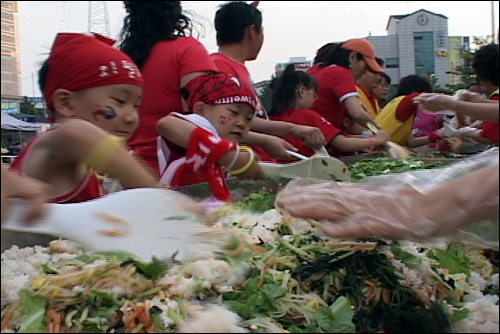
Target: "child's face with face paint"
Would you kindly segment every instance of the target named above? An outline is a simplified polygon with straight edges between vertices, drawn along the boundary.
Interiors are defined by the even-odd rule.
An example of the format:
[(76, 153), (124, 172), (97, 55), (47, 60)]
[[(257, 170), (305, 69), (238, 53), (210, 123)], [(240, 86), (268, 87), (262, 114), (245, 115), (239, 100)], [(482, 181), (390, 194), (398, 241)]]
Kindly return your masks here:
[(250, 130), (251, 124), (255, 116), (255, 111), (250, 105), (245, 104), (210, 105), (200, 102), (195, 105), (195, 113), (199, 114), (209, 120), (211, 124), (215, 127), (220, 137), (239, 144), (248, 134)]
[(94, 88), (72, 93), (70, 98), (71, 108), (74, 112), (74, 116), (86, 120), (113, 135), (121, 137), (128, 140), (136, 130), (139, 124), (138, 109), (140, 105), (142, 96), (142, 87), (131, 84), (118, 84)]

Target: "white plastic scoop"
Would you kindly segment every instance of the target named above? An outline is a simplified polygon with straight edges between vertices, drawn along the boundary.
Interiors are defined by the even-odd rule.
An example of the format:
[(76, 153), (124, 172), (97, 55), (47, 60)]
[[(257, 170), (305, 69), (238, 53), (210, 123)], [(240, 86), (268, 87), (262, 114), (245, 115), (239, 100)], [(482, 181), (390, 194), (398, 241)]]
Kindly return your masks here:
[(351, 181), (351, 176), (349, 170), (346, 165), (339, 160), (329, 156), (326, 149), (318, 150), (316, 154), (310, 158), (291, 151), (287, 152), (302, 161), (288, 164), (264, 163), (259, 164), (267, 177), (277, 177), (289, 179), (304, 178), (312, 178), (333, 181)]
[(198, 215), (201, 211), (199, 204), (188, 197), (173, 191), (160, 189), (137, 189), (119, 192), (90, 202), (74, 204), (48, 204), (47, 214), (39, 221), (31, 226), (20, 223), (25, 206), (22, 202), (16, 202), (13, 206), (10, 218), (1, 228), (14, 231), (53, 235), (78, 242), (93, 251), (124, 251), (132, 253), (142, 260), (150, 262), (153, 255), (162, 258), (169, 258), (177, 254), (176, 259), (183, 261), (186, 255), (187, 246), (200, 242), (198, 232), (203, 226), (201, 219)]

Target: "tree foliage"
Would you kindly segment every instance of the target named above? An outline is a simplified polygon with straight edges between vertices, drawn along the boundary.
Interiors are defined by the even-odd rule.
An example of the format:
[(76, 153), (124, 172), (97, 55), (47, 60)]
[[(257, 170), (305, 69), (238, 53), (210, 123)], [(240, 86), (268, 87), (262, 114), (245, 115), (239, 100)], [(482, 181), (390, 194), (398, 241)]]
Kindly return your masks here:
[(473, 44), (476, 48), (469, 50), (464, 49), (460, 51), (460, 55), (461, 61), (457, 67), (451, 70), (450, 74), (458, 76), (460, 80), (459, 84), (451, 85), (445, 85), (449, 90), (454, 91), (467, 88), (471, 84), (477, 82), (477, 78), (475, 73), (472, 67), (472, 64), (475, 52), (474, 50), (486, 45), (489, 43), (487, 38), (473, 37)]
[(24, 96), (23, 99), (20, 104), (20, 112), (23, 114), (36, 116), (37, 114), (37, 110), (35, 107), (35, 105), (28, 97)]

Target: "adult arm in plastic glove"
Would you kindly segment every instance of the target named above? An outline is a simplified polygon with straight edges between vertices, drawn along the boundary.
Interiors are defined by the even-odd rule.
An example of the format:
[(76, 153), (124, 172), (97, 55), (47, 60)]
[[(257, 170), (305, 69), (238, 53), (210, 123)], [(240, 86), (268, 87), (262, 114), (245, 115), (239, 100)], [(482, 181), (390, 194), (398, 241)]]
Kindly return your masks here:
[(499, 101), (487, 100), (476, 100), (468, 101), (458, 100), (450, 96), (433, 94), (423, 94), (415, 100), (422, 108), (430, 112), (438, 112), (446, 110), (450, 110), (462, 114), (478, 119), (486, 121), (498, 122), (500, 120), (499, 105)]
[(1, 173), (1, 218), (2, 222), (6, 219), (8, 212), (8, 199), (15, 198), (25, 199), (29, 201), (29, 208), (25, 217), (25, 222), (32, 222), (41, 216), (43, 212), (43, 205), (48, 199), (47, 192), (48, 194), (48, 186), (35, 180), (24, 178), (18, 174), (10, 171), (2, 170)]
[(409, 186), (376, 187), (364, 185), (330, 183), (296, 188), (284, 191), (278, 199), (278, 207), (295, 217), (328, 221), (323, 224), (326, 235), (334, 237), (380, 237), (390, 239), (420, 239), (450, 235), (473, 223), (499, 218), (499, 164), (492, 167), (485, 168), (461, 178), (436, 186), (431, 186), (425, 190), (417, 190)]

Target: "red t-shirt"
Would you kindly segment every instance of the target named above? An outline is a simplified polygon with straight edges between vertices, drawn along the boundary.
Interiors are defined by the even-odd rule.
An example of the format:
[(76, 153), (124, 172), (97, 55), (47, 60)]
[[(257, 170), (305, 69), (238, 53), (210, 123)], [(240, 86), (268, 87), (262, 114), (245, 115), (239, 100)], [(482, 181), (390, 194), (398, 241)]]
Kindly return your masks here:
[[(89, 171), (78, 188), (67, 194), (49, 200), (50, 203), (64, 204), (73, 203), (79, 203), (94, 200), (103, 196), (104, 196), (104, 191), (100, 180), (95, 172)], [(11, 170), (19, 172), (22, 175), (31, 156), (34, 149), (44, 135), (48, 133), (48, 131), (32, 140), (20, 154), (11, 167)], [(56, 131), (57, 130), (52, 130), (49, 132)]]
[[(211, 57), (217, 67), (219, 71), (231, 74), (244, 82), (244, 84), (250, 87), (254, 87), (253, 81), (249, 72), (246, 66), (231, 58), (221, 53), (215, 53), (211, 55)], [(261, 118), (268, 119), (267, 111), (265, 109), (260, 100), (260, 97), (255, 90), (256, 101), (257, 99), (258, 103), (256, 110), (256, 115)]]
[[(483, 130), (480, 135), (484, 138), (489, 139), (498, 143), (500, 140), (499, 122), (494, 122), (486, 121), (482, 124), (484, 124)], [(495, 101), (499, 101), (499, 96), (500, 95), (496, 94), (490, 97), (490, 99)]]
[[(321, 130), (326, 139), (327, 143), (331, 143), (341, 132), (341, 130), (333, 125), (315, 111), (311, 110), (294, 109), (290, 112), (287, 112), (277, 117), (270, 116), (271, 120), (287, 122), (299, 125), (315, 127)], [(299, 149), (299, 153), (306, 156), (312, 156), (316, 153), (314, 150), (304, 145), (304, 143), (298, 138), (290, 136), (283, 138), (287, 141)]]
[[(217, 67), (219, 71), (231, 74), (241, 80), (250, 87), (254, 87), (253, 81), (249, 72), (246, 66), (231, 58), (221, 53), (215, 53), (211, 55), (211, 57)], [(265, 119), (269, 119), (267, 112), (265, 108), (261, 102), (257, 92), (255, 92), (256, 99), (258, 103), (256, 110), (256, 115), (261, 118)], [(263, 148), (257, 147), (252, 147), (262, 161), (269, 162), (274, 162), (275, 160), (271, 158)]]
[(180, 37), (175, 40), (159, 42), (152, 50), (149, 58), (141, 71), (144, 79), (143, 96), (141, 106), (139, 110), (140, 122), (138, 129), (128, 143), (134, 153), (144, 159), (153, 169), (159, 173), (159, 169), (157, 157), (157, 140), (158, 134), (156, 130), (157, 123), (172, 112), (184, 112), (180, 90), (181, 78), (195, 72), (218, 71), (204, 46), (194, 38), (188, 37)]
[(355, 78), (350, 70), (339, 66), (334, 65), (322, 68), (317, 64), (307, 72), (318, 81), (319, 87), (319, 97), (312, 108), (337, 128), (341, 128), (343, 117), (349, 112), (343, 103), (350, 97), (359, 97), (357, 91)]

